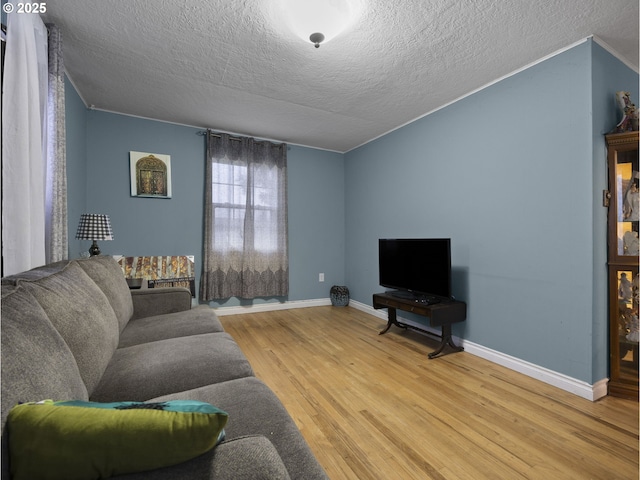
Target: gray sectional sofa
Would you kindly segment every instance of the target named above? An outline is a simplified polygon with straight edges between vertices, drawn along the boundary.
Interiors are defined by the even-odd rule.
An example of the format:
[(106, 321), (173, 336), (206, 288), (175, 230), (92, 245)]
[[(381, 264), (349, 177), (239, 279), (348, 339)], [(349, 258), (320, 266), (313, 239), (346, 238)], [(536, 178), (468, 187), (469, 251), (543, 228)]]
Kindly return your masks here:
[(323, 479), (327, 478), (292, 419), (274, 393), (254, 375), (250, 364), (231, 336), (224, 331), (213, 310), (205, 306), (192, 307), (190, 291), (178, 288), (129, 290), (120, 267), (112, 257), (99, 256), (54, 263), (2, 279), (1, 355), (2, 409), (2, 479), (10, 479), (9, 460), (10, 431), (6, 428), (7, 413), (18, 403), (45, 400), (82, 400), (96, 402), (195, 400), (209, 403), (227, 412), (226, 439), (204, 454), (174, 466), (116, 476), (127, 480), (150, 479)]

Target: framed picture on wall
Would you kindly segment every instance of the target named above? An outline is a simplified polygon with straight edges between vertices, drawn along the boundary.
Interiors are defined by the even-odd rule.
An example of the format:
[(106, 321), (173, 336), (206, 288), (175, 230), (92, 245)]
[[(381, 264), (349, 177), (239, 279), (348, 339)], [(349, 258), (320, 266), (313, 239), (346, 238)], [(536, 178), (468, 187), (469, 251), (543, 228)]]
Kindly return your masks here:
[(131, 196), (139, 197), (162, 198), (171, 198), (172, 194), (171, 183), (171, 162), (170, 155), (150, 153), (144, 152), (130, 151), (130, 168)]

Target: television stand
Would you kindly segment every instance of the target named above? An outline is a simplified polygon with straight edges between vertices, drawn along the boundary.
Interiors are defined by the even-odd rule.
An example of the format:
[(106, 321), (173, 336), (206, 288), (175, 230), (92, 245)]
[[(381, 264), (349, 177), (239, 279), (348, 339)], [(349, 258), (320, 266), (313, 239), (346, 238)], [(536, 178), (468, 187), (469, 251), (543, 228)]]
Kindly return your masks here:
[(441, 298), (433, 295), (418, 294), (408, 291), (398, 290), (400, 291), (389, 291), (385, 293), (397, 298), (411, 301), (418, 302), (422, 304), (435, 304), (441, 302)]
[[(380, 331), (380, 335), (387, 333), (392, 325), (405, 329), (413, 329), (440, 338), (441, 342), (436, 350), (428, 354), (428, 358), (432, 359), (440, 355), (448, 345), (456, 352), (462, 351), (463, 347), (454, 344), (451, 332), (451, 325), (466, 320), (466, 303), (455, 300), (448, 300), (433, 304), (422, 302), (418, 299), (411, 299), (401, 298), (387, 291), (387, 293), (373, 294), (373, 309), (388, 308), (388, 323), (384, 330)], [(398, 321), (396, 313), (397, 309), (428, 317), (430, 327), (441, 327), (441, 335), (407, 324)]]

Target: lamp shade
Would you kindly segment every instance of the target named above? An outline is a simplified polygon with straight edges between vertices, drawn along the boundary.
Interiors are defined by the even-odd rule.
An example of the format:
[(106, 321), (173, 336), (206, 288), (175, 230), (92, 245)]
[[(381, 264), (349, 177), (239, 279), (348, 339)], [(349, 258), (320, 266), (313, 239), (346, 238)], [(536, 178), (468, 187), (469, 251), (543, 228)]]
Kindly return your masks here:
[(76, 239), (91, 240), (113, 240), (113, 234), (109, 216), (104, 214), (81, 214), (81, 215), (76, 234)]

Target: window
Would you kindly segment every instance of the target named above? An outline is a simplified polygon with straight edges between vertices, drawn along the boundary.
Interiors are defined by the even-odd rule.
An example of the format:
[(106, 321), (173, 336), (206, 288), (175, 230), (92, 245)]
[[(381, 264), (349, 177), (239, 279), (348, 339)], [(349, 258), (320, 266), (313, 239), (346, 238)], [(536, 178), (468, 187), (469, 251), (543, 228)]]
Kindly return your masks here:
[(282, 296), (288, 294), (287, 222), (286, 209), (286, 145), (232, 138), (227, 135), (208, 135), (208, 154), (209, 190), (205, 196), (205, 256), (203, 274), (201, 281), (201, 299), (207, 300), (239, 296), (243, 298), (254, 298), (258, 296)]

